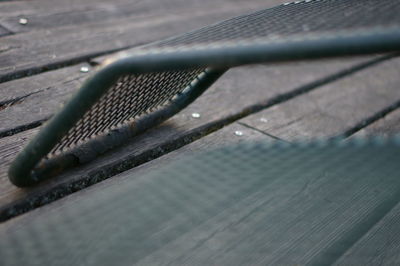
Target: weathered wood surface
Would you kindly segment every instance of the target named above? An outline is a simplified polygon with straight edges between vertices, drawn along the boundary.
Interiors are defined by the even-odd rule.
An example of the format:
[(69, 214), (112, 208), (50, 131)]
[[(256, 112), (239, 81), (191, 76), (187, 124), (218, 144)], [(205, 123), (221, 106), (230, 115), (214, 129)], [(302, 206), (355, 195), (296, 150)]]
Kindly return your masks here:
[[(398, 82), (398, 71), (400, 67), (400, 58), (394, 58), (378, 65), (372, 66), (335, 82), (327, 84), (314, 91), (300, 96), (241, 120), (243, 124), (276, 136), (288, 141), (296, 139), (306, 139), (322, 137), (334, 137), (339, 136), (348, 137), (373, 122), (383, 117), (390, 112), (400, 107), (400, 92)], [(387, 124), (383, 119), (378, 122), (384, 124), (394, 129), (386, 134), (394, 133), (395, 129)], [(376, 125), (364, 130), (371, 131), (380, 125)], [(385, 132), (383, 125), (377, 131)], [(265, 122), (260, 121), (262, 117)]]
[[(0, 225), (1, 239), (7, 239), (7, 231), (13, 234), (18, 231), (20, 247), (26, 246), (22, 235), (28, 236), (24, 227), (35, 223), (35, 230), (46, 230), (46, 236), (38, 234), (38, 242), (49, 244), (47, 250), (54, 248), (50, 243), (58, 243), (57, 238), (48, 236), (54, 231), (39, 222), (42, 221), (57, 224), (57, 233), (68, 234), (68, 230), (79, 227), (80, 232), (70, 239), (81, 239), (83, 243), (105, 236), (98, 248), (106, 252), (119, 245), (118, 252), (107, 253), (101, 262), (115, 260), (114, 255), (129, 265), (134, 262), (140, 265), (178, 264), (199, 265), (244, 265), (280, 265), (313, 263), (318, 265), (334, 263), (353, 246), (357, 247), (359, 239), (372, 228), (370, 232), (376, 237), (382, 237), (380, 233), (374, 234), (374, 226), (389, 220), (391, 227), (386, 229), (394, 233), (396, 217), (384, 216), (399, 200), (400, 182), (392, 172), (376, 172), (374, 167), (389, 159), (384, 156), (374, 159), (367, 172), (358, 167), (363, 159), (353, 160), (353, 176), (344, 168), (326, 162), (324, 167), (315, 164), (316, 169), (309, 168), (296, 174), (268, 175), (255, 185), (243, 173), (231, 176), (237, 183), (227, 189), (217, 177), (205, 174), (200, 180), (180, 179), (185, 175), (165, 177), (161, 174), (154, 178), (144, 175), (173, 161), (179, 161), (191, 154), (218, 145), (236, 142), (242, 139), (262, 139), (270, 137), (235, 123), (183, 148), (140, 167), (123, 173), (108, 180)], [(63, 264), (82, 255), (88, 257), (88, 245), (84, 244), (75, 256), (67, 259), (64, 252), (46, 254), (49, 261), (55, 260)], [(379, 255), (391, 254), (395, 259), (398, 242), (379, 239), (378, 243), (389, 244), (389, 249), (382, 252), (378, 249)], [(288, 166), (298, 163), (299, 158), (286, 157)], [(375, 242), (364, 245), (374, 253)], [(232, 135), (234, 130), (244, 131), (242, 136)], [(323, 160), (330, 160), (321, 154)], [(153, 184), (150, 190), (146, 184)], [(387, 266), (395, 260), (388, 260)], [(247, 188), (240, 193), (242, 186)]]
[[(397, 69), (396, 65), (400, 62), (398, 58), (394, 58), (363, 70), (330, 84), (323, 86), (317, 90), (299, 96), (265, 110), (239, 120), (230, 126), (226, 127), (196, 141), (159, 158), (114, 177), (90, 188), (96, 190), (96, 186), (103, 190), (110, 186), (121, 185), (122, 180), (131, 174), (138, 175), (147, 171), (161, 166), (168, 162), (176, 160), (188, 153), (220, 145), (224, 145), (253, 136), (257, 132), (261, 132), (271, 139), (281, 139), (286, 142), (296, 139), (293, 135), (285, 135), (281, 132), (302, 132), (310, 129), (302, 138), (311, 138), (315, 136), (331, 137), (344, 133), (369, 117), (373, 117), (381, 111), (381, 99), (374, 93), (379, 93), (385, 100), (389, 99), (396, 102), (400, 96), (395, 83), (396, 74), (389, 69)], [(204, 119), (204, 112), (207, 108), (199, 108), (205, 104), (200, 97), (198, 101), (178, 115), (179, 119), (165, 125), (150, 131), (145, 136), (141, 136), (130, 145), (136, 142), (136, 146), (126, 148), (125, 156), (131, 155), (133, 150), (137, 151), (138, 143), (153, 143), (155, 138), (162, 136), (167, 139), (174, 139), (166, 134), (168, 125), (176, 125), (199, 121), (198, 119), (190, 118), (191, 112), (198, 112), (202, 114), (200, 120)], [(316, 124), (325, 122), (315, 120), (314, 112), (318, 102), (323, 103), (328, 107), (322, 120), (332, 117), (337, 121), (346, 121), (346, 124), (334, 123), (319, 129), (306, 127), (299, 129), (297, 123), (281, 123), (283, 118), (273, 119), (274, 115), (278, 115), (285, 110), (290, 110), (285, 106), (290, 102), (295, 102), (289, 106), (295, 108), (285, 117), (291, 122), (290, 117), (296, 118), (301, 108), (310, 108), (304, 117), (304, 123)], [(376, 127), (377, 124), (383, 124), (387, 121), (392, 121), (391, 117), (397, 118), (398, 112), (389, 113), (386, 118), (366, 126), (362, 131), (374, 130), (374, 135), (386, 134), (386, 127)], [(362, 110), (365, 116), (353, 115), (354, 110), (366, 108), (370, 111)], [(118, 149), (111, 157), (117, 156), (124, 152)], [(97, 166), (101, 165), (100, 161), (110, 162), (108, 158), (95, 162)], [(84, 192), (75, 193), (74, 196), (87, 193), (92, 190), (84, 190)], [(241, 137), (234, 134), (237, 130), (244, 133)], [(380, 90), (377, 90), (374, 81), (379, 82)], [(304, 101), (311, 101), (313, 105), (304, 104)], [(220, 82), (227, 82), (233, 78), (229, 76), (226, 81), (222, 80)], [(373, 78), (380, 75), (379, 81)], [(123, 161), (128, 157), (121, 157)], [(237, 72), (232, 76), (238, 76)], [(358, 96), (357, 91), (362, 92)], [(182, 121), (186, 116), (186, 122)], [(270, 128), (264, 128), (267, 124)], [(148, 145), (144, 150), (149, 149)], [(190, 135), (188, 131), (186, 136)]]
[[(183, 0), (153, 1), (137, 1), (119, 0), (111, 2), (102, 0), (78, 1), (74, 0), (62, 1), (56, 4), (49, 0), (32, 1), (12, 1), (0, 2), (0, 220), (3, 221), (53, 201), (52, 203), (2, 224), (0, 228), (22, 226), (33, 217), (91, 197), (95, 193), (133, 182), (131, 176), (138, 177), (151, 170), (158, 168), (198, 151), (243, 140), (260, 139), (291, 141), (300, 138), (373, 135), (387, 136), (399, 132), (399, 115), (400, 97), (398, 71), (400, 67), (400, 59), (389, 55), (383, 55), (308, 62), (251, 66), (232, 69), (202, 96), (186, 109), (165, 123), (132, 140), (124, 146), (111, 152), (88, 164), (72, 170), (30, 189), (18, 189), (10, 184), (7, 177), (7, 169), (13, 158), (38, 131), (40, 127), (70, 96), (90, 73), (82, 73), (78, 70), (84, 65), (96, 64), (111, 52), (135, 46), (206, 25), (225, 18), (285, 2), (276, 0), (264, 1), (259, 0), (245, 1), (222, 0), (214, 1)], [(382, 252), (378, 260), (394, 262), (399, 246), (396, 239), (389, 238), (395, 231), (396, 214), (389, 214), (367, 234), (339, 262), (352, 262), (353, 254), (362, 254), (370, 241), (375, 241), (388, 248), (386, 253), (378, 248), (367, 252)], [(331, 223), (325, 225), (319, 219), (314, 220), (325, 230), (342, 216), (339, 207)], [(152, 263), (161, 253), (171, 251), (174, 246), (169, 245), (143, 262)], [(239, 203), (235, 220), (246, 215), (246, 204)], [(218, 235), (209, 236), (201, 229), (192, 236), (200, 232), (210, 237), (209, 241), (219, 241)], [(28, 25), (20, 25), (17, 20), (22, 17), (28, 18)], [(312, 233), (313, 227), (308, 227), (304, 219), (304, 233)], [(345, 231), (355, 224), (345, 223), (339, 228)], [(257, 225), (250, 222), (242, 228), (246, 231)], [(296, 217), (305, 217), (299, 210), (293, 210)], [(349, 210), (362, 201), (342, 207)], [(195, 254), (188, 251), (186, 258), (191, 261)], [(382, 184), (369, 183), (368, 192), (374, 187)], [(345, 188), (337, 186), (338, 198)], [(192, 118), (192, 112), (200, 113), (200, 118)], [(381, 198), (376, 198), (376, 204), (385, 199), (384, 192)], [(206, 252), (200, 246), (192, 252)], [(235, 131), (242, 131), (242, 136), (235, 135)], [(356, 210), (352, 217), (362, 215)], [(351, 187), (357, 190), (360, 183)], [(286, 190), (284, 186), (275, 189)], [(290, 229), (282, 227), (284, 232)], [(292, 208), (286, 205), (281, 208)], [(296, 251), (289, 248), (288, 252)]]
[[(243, 1), (221, 0), (212, 1), (196, 0), (187, 1), (181, 0), (149, 1), (131, 0), (116, 0), (111, 2), (102, 0), (78, 1), (70, 0), (57, 2), (46, 0), (40, 0), (38, 1), (19, 1), (2, 3), (0, 13), (0, 24), (14, 33), (33, 31), (43, 29), (47, 29), (70, 25), (77, 25), (87, 23), (97, 23), (134, 15), (138, 18), (148, 19), (148, 16), (164, 16), (168, 13), (186, 12), (180, 8), (186, 8), (188, 13), (196, 9), (217, 9), (223, 6), (227, 6), (244, 3)], [(268, 6), (282, 3), (282, 1), (276, 0), (271, 0), (267, 1), (258, 1), (257, 8), (261, 4)], [(248, 6), (242, 8), (250, 10), (257, 1), (248, 1)], [(19, 18), (26, 18), (28, 22), (25, 26), (19, 23)]]
[[(225, 78), (231, 87), (217, 92), (227, 104), (217, 104), (219, 99), (211, 96), (207, 98), (214, 111), (227, 113), (229, 109), (234, 111), (250, 104), (256, 103), (258, 99), (266, 99), (264, 95), (271, 96), (290, 92), (292, 90), (306, 87), (316, 81), (323, 83), (329, 81), (329, 76), (336, 75), (347, 74), (346, 69), (350, 70), (359, 63), (381, 57), (361, 57), (361, 58), (342, 60), (334, 60), (318, 63), (305, 63), (281, 64), (249, 69), (247, 71), (237, 70), (240, 74), (234, 75), (230, 74), (230, 79)], [(0, 88), (4, 93), (3, 107), (0, 113), (0, 135), (11, 135), (20, 128), (25, 128), (32, 124), (36, 125), (38, 122), (46, 119), (59, 109), (61, 105), (67, 101), (73, 92), (77, 90), (87, 75), (79, 73), (80, 65), (59, 69), (33, 76), (7, 82), (0, 84)], [(219, 84), (226, 87), (223, 80)], [(297, 71), (301, 66), (303, 73)], [(231, 105), (232, 101), (236, 103), (236, 107)], [(256, 89), (262, 92), (251, 91)], [(256, 79), (255, 83), (251, 82)]]
[(380, 119), (368, 126), (357, 132), (354, 136), (359, 137), (369, 137), (374, 136), (389, 137), (391, 136), (400, 134), (400, 110), (396, 110), (384, 116)]
[[(106, 154), (93, 162), (71, 172), (62, 175), (30, 189), (20, 190), (9, 183), (6, 171), (11, 160), (35, 132), (25, 131), (22, 135), (18, 134), (2, 139), (3, 143), (15, 143), (15, 148), (7, 146), (6, 152), (7, 156), (3, 159), (0, 174), (1, 185), (0, 190), (0, 203), (1, 217), (6, 218), (53, 200), (97, 182), (166, 153), (205, 135), (206, 134), (242, 117), (311, 90), (318, 89), (321, 85), (352, 73), (365, 67), (369, 67), (372, 63), (380, 64), (380, 56), (336, 60), (292, 63), (263, 66), (251, 66), (232, 69), (190, 106), (160, 127), (151, 130), (141, 136), (137, 137), (120, 149)], [(201, 114), (200, 119), (195, 119), (190, 116), (194, 111)], [(34, 116), (41, 113), (30, 110)], [(19, 117), (30, 117), (29, 113)], [(9, 108), (19, 108), (18, 104)], [(51, 101), (45, 102), (51, 107)], [(39, 96), (35, 102), (41, 101)]]
[(88, 66), (86, 63), (77, 65), (43, 73), (36, 75), (3, 83), (0, 83), (0, 89), (2, 93), (2, 98), (0, 104), (0, 136), (5, 136), (14, 134), (23, 130), (38, 126), (41, 123), (46, 120), (67, 101), (76, 90), (78, 90), (81, 84), (88, 75), (87, 73), (81, 73), (79, 69), (83, 66)]
[[(233, 6), (226, 0), (223, 8), (219, 7), (225, 2), (217, 2), (221, 5), (215, 5), (214, 1), (205, 2), (198, 8), (192, 8), (187, 5), (179, 4), (170, 12), (142, 14), (134, 14), (127, 16), (118, 16), (111, 20), (83, 24), (62, 26), (2, 37), (0, 44), (0, 82), (38, 73), (85, 61), (93, 57), (157, 40), (204, 26), (217, 21), (259, 8), (267, 7), (283, 1), (272, 1), (262, 4), (260, 0), (236, 2)], [(33, 42), (30, 40), (38, 40)]]

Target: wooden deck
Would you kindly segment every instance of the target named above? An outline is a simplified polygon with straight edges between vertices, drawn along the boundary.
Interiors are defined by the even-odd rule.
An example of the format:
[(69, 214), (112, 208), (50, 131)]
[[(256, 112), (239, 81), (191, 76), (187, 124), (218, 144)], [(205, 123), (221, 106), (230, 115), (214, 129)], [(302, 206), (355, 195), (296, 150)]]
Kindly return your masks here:
[[(342, 136), (349, 139), (355, 136), (376, 135), (388, 136), (400, 132), (400, 58), (394, 54), (381, 54), (360, 57), (263, 65), (255, 65), (231, 69), (202, 96), (187, 108), (161, 125), (133, 139), (123, 147), (108, 153), (96, 160), (29, 189), (19, 189), (8, 182), (7, 171), (10, 163), (15, 156), (41, 127), (75, 91), (100, 61), (113, 53), (201, 27), (234, 16), (286, 2), (286, 0), (118, 0), (111, 1), (99, 0), (76, 1), (30, 0), (13, 1), (0, 1), (0, 222), (0, 231), (22, 225), (37, 216), (46, 215), (51, 211), (86, 198), (100, 190), (104, 192), (110, 187), (121, 186), (151, 169), (157, 168), (201, 150), (240, 141), (264, 139), (291, 142), (297, 139)], [(399, 229), (397, 205), (380, 218), (339, 261), (345, 264), (347, 259), (351, 264), (351, 254), (363, 254), (363, 242), (374, 241), (388, 249), (379, 253), (379, 260), (388, 264), (400, 262), (397, 254), (400, 248), (399, 238), (387, 237), (398, 233)], [(81, 72), (83, 66), (89, 67), (89, 73)], [(336, 214), (342, 213), (343, 209), (336, 208)], [(198, 113), (201, 117), (194, 117), (192, 113)], [(309, 234), (315, 233), (310, 226)], [(237, 215), (248, 215), (244, 212)]]

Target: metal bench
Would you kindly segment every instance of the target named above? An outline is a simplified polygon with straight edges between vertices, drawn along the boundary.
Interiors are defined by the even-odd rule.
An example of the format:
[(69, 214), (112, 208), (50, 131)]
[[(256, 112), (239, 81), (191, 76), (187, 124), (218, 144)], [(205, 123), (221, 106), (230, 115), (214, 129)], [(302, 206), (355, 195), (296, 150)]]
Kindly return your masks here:
[(393, 0), (367, 0), (363, 1), (351, 0), (307, 0), (289, 3), (273, 8), (238, 17), (175, 37), (138, 48), (105, 61), (92, 77), (87, 80), (75, 96), (44, 127), (41, 131), (17, 157), (11, 166), (9, 172), (10, 181), (19, 187), (28, 186), (54, 175), (66, 168), (92, 160), (106, 151), (123, 144), (126, 139), (136, 135), (164, 121), (184, 108), (200, 95), (229, 68), (247, 64), (363, 54), (396, 51), (400, 48), (400, 4)]

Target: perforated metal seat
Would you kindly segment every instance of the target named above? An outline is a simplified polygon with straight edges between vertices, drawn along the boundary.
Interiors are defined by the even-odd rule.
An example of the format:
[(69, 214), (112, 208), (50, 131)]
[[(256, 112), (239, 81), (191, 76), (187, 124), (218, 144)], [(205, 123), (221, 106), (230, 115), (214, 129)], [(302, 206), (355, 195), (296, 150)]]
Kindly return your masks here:
[(395, 0), (307, 0), (286, 4), (235, 18), (179, 36), (138, 48), (106, 60), (92, 77), (87, 80), (78, 92), (61, 111), (52, 118), (41, 131), (16, 158), (9, 171), (10, 180), (17, 186), (28, 186), (57, 173), (64, 168), (91, 160), (103, 152), (119, 145), (129, 138), (165, 120), (180, 111), (201, 94), (230, 67), (254, 63), (304, 59), (395, 51), (400, 50), (400, 3)]
[(225, 147), (182, 158), (168, 165), (141, 173), (124, 173), (125, 177), (111, 185), (94, 189), (80, 197), (59, 202), (53, 207), (40, 209), (38, 213), (31, 213), (0, 228), (0, 260), (3, 265), (111, 265), (246, 265), (331, 265), (339, 261), (341, 265), (398, 265), (400, 245), (398, 239), (399, 218), (398, 211), (394, 210), (391, 219), (383, 219), (400, 201), (399, 157), (400, 153), (399, 140), (362, 142), (354, 140), (349, 142), (316, 142), (295, 144), (256, 142)]

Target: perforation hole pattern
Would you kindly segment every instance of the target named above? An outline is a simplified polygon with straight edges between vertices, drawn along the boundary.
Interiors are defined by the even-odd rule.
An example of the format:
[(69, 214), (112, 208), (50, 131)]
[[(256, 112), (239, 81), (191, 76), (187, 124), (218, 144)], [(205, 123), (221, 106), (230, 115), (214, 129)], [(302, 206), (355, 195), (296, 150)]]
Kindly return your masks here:
[(92, 138), (106, 133), (110, 130), (121, 126), (132, 121), (136, 118), (153, 111), (167, 104), (177, 95), (183, 92), (204, 70), (202, 69), (184, 71), (174, 71), (123, 76), (107, 91), (76, 124), (52, 151), (52, 155), (65, 151)]
[(180, 47), (185, 46), (206, 46), (220, 42), (224, 45), (234, 44), (238, 41), (242, 41), (246, 40), (283, 41), (289, 40), (294, 37), (307, 39), (325, 35), (339, 35), (349, 31), (352, 34), (366, 30), (379, 29), (391, 27), (400, 27), (400, 1), (392, 0), (307, 0), (303, 1), (298, 1), (263, 10), (250, 14), (237, 17), (173, 38), (144, 47), (145, 50), (148, 49), (171, 47), (176, 46)]
[[(0, 265), (138, 265), (168, 264), (179, 265), (189, 261), (188, 265), (291, 265), (295, 263), (301, 265), (336, 265), (337, 258), (345, 265), (394, 265), (400, 249), (399, 232), (400, 161), (400, 141), (374, 142), (354, 138), (344, 142), (324, 143), (245, 142), (207, 150), (175, 155), (168, 163), (164, 162), (140, 172), (126, 172), (107, 184), (78, 194), (73, 198), (61, 200), (4, 223), (0, 228)], [(228, 257), (227, 247), (231, 250)]]

